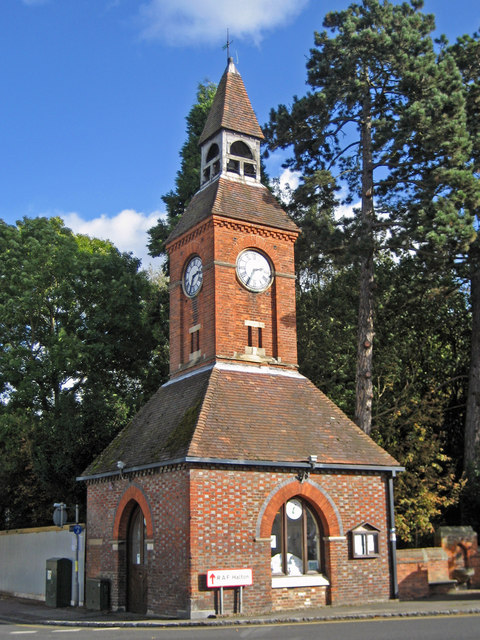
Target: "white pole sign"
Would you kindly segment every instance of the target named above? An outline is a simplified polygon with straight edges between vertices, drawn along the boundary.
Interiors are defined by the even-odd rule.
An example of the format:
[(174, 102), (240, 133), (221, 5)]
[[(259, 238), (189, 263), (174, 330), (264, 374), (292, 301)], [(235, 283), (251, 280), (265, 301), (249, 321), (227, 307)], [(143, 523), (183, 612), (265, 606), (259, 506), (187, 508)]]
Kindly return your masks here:
[(248, 586), (253, 584), (253, 573), (251, 568), (247, 568), (243, 569), (217, 570), (207, 571), (207, 588), (230, 587)]

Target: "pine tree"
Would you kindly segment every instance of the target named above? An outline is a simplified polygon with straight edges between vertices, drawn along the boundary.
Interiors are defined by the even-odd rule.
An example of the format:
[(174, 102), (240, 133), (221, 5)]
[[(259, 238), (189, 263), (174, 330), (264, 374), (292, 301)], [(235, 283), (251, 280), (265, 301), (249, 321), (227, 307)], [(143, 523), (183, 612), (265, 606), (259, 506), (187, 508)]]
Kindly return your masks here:
[[(471, 480), (480, 470), (480, 331), (480, 239), (477, 235), (466, 256), (465, 264), (460, 267), (470, 284), (472, 325), (469, 379), (465, 425), (464, 454), (464, 467)], [(480, 176), (480, 35), (476, 33), (472, 36), (464, 35), (448, 50), (454, 57), (462, 75), (467, 107), (467, 125), (472, 145), (470, 164), (478, 183)], [(480, 212), (478, 199), (470, 204), (471, 213), (475, 216), (475, 226), (478, 232), (480, 224)]]
[[(324, 32), (315, 34), (315, 46), (307, 63), (308, 81), (312, 91), (302, 98), (295, 98), (290, 109), (282, 105), (273, 111), (266, 131), (271, 149), (292, 147), (293, 156), (286, 165), (302, 173), (303, 181), (294, 196), (295, 216), (300, 225), (308, 227), (310, 248), (358, 265), (360, 274), (357, 348), (355, 420), (367, 434), (371, 429), (373, 389), (372, 378), (375, 285), (374, 259), (380, 247), (388, 247), (400, 253), (407, 250), (454, 253), (472, 239), (471, 217), (465, 210), (465, 203), (474, 186), (471, 173), (465, 165), (470, 150), (461, 77), (451, 55), (437, 57), (430, 34), (434, 28), (434, 17), (420, 12), (423, 2), (418, 0), (400, 4), (376, 0), (364, 0), (343, 11), (328, 13), (323, 24), (333, 35)], [(336, 206), (353, 204), (354, 216), (335, 220)]]

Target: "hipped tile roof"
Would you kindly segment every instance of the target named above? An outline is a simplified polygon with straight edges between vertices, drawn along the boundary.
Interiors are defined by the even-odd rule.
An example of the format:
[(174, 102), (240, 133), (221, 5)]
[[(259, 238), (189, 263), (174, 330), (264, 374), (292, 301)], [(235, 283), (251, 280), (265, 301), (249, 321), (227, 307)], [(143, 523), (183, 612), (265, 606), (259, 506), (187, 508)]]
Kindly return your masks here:
[(201, 144), (217, 133), (222, 128), (252, 136), (261, 139), (265, 139), (252, 107), (241, 76), (230, 59), (226, 69), (221, 79), (205, 125), (198, 144)]
[(215, 215), (247, 222), (258, 225), (263, 225), (289, 231), (298, 232), (298, 227), (287, 215), (269, 190), (261, 184), (251, 185), (221, 177), (205, 188), (197, 192), (190, 202), (180, 220), (168, 238), (167, 244), (210, 216)]
[(220, 460), (283, 463), (307, 462), (310, 455), (316, 455), (320, 464), (370, 465), (381, 467), (399, 466), (397, 462), (362, 431), (331, 401), (306, 378), (298, 374), (285, 374), (269, 370), (262, 372), (254, 366), (217, 365), (163, 385), (132, 421), (85, 471), (83, 477), (116, 472), (117, 460), (122, 460), (127, 468), (148, 466), (189, 457)]

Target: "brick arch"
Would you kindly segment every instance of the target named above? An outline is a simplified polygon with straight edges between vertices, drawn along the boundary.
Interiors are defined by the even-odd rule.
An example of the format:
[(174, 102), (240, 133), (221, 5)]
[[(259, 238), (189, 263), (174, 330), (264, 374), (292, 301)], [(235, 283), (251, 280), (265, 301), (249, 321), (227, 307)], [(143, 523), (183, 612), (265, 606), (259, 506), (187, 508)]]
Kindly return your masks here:
[(307, 481), (302, 483), (297, 480), (287, 480), (278, 487), (266, 498), (258, 516), (256, 533), (258, 538), (270, 538), (274, 519), (281, 506), (291, 498), (299, 496), (306, 500), (318, 516), (322, 524), (325, 536), (344, 536), (343, 526), (338, 509), (329, 494), (315, 482)]
[(116, 509), (113, 531), (113, 540), (125, 540), (127, 536), (127, 529), (130, 516), (137, 503), (142, 510), (146, 523), (146, 534), (148, 538), (153, 538), (153, 521), (150, 507), (146, 496), (142, 489), (135, 485), (131, 485), (124, 492), (120, 499)]

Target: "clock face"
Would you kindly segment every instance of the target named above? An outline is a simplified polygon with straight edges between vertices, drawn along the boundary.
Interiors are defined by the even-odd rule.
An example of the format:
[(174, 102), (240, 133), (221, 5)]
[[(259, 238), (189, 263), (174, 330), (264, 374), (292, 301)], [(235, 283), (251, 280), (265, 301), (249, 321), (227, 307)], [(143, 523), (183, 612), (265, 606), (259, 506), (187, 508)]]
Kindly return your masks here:
[(203, 281), (202, 261), (199, 256), (194, 256), (187, 264), (184, 272), (183, 283), (184, 292), (189, 297), (194, 297), (199, 291)]
[(286, 505), (286, 510), (288, 518), (293, 519), (291, 520), (296, 520), (300, 518), (302, 514), (302, 506), (299, 501), (294, 499), (295, 500), (289, 500)]
[(242, 284), (248, 289), (255, 292), (261, 292), (268, 288), (272, 281), (272, 269), (270, 264), (266, 257), (256, 250), (248, 249), (239, 254), (237, 261), (237, 274)]

